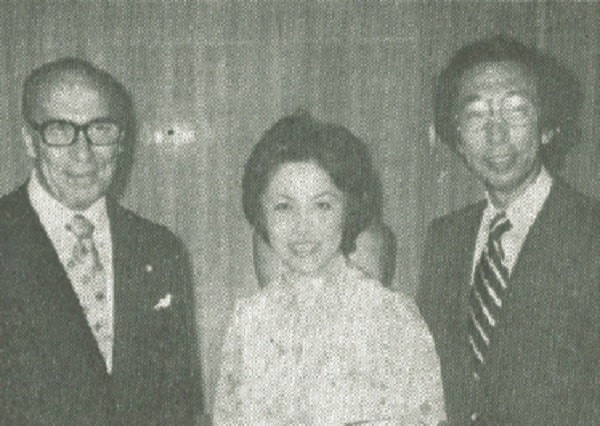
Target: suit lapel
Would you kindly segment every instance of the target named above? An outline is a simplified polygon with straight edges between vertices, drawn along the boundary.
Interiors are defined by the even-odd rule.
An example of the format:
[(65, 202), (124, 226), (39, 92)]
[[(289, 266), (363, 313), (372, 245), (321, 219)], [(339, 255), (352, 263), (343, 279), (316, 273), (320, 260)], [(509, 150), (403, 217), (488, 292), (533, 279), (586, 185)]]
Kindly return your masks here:
[(146, 353), (142, 354), (150, 344), (141, 332), (149, 328), (147, 321), (152, 310), (152, 306), (149, 297), (149, 272), (145, 263), (144, 255), (147, 251), (136, 228), (136, 221), (129, 217), (130, 213), (120, 206), (113, 200), (107, 200), (107, 206), (110, 223), (113, 246), (114, 296), (114, 318), (113, 377), (129, 377), (139, 365), (141, 356), (150, 356)]
[(113, 249), (114, 291), (114, 317), (113, 376), (123, 376), (133, 358), (130, 333), (134, 328), (132, 324), (136, 316), (134, 310), (135, 306), (130, 303), (135, 300), (135, 285), (133, 281), (136, 275), (134, 270), (135, 262), (131, 261), (135, 258), (135, 233), (128, 229), (125, 213), (113, 200), (107, 200), (107, 205)]
[(568, 218), (572, 208), (566, 200), (565, 190), (560, 181), (555, 183), (543, 207), (528, 233), (518, 257), (509, 282), (510, 289), (506, 304), (508, 315), (503, 315), (504, 326), (509, 329), (514, 320), (517, 324), (523, 320), (522, 316), (527, 317), (526, 323), (533, 327), (529, 313), (533, 309), (541, 315), (540, 307), (550, 306), (557, 293), (552, 287), (553, 283), (562, 282), (556, 278), (561, 274), (562, 251), (568, 251), (573, 247), (565, 247), (563, 241), (561, 230), (570, 225)]
[(29, 270), (33, 276), (30, 282), (38, 286), (35, 292), (40, 295), (40, 300), (51, 301), (53, 308), (62, 317), (50, 319), (60, 328), (59, 332), (67, 332), (84, 340), (78, 343), (81, 348), (88, 352), (94, 363), (104, 365), (104, 361), (80, 304), (76, 293), (52, 243), (38, 217), (30, 203), (25, 184), (19, 190), (15, 211), (22, 212), (17, 219), (19, 223), (14, 223), (14, 228), (22, 234), (17, 237), (20, 242), (28, 242), (19, 245), (20, 249), (27, 251), (21, 254), (24, 259), (28, 259), (31, 266)]
[(457, 320), (459, 329), (464, 331), (463, 339), (466, 345), (467, 336), (465, 327), (469, 310), (469, 297), (471, 289), (471, 283), (474, 253), (477, 236), (486, 202), (482, 201), (469, 210), (464, 218), (462, 230), (454, 235), (459, 235), (462, 240), (458, 247), (456, 265), (457, 270), (454, 278), (460, 283), (459, 297), (457, 305), (459, 307)]

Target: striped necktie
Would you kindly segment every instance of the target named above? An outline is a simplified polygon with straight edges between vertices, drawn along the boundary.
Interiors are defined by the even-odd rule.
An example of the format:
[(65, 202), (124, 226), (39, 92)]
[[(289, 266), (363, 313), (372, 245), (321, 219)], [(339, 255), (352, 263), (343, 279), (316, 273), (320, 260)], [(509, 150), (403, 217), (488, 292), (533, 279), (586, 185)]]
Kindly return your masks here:
[(483, 364), (492, 339), (493, 330), (500, 317), (500, 312), (508, 287), (509, 272), (504, 263), (504, 254), (501, 244), (501, 236), (512, 227), (504, 212), (502, 212), (495, 216), (490, 225), (488, 241), (474, 270), (473, 283), (469, 299), (470, 309), (468, 321), (469, 335), (468, 339), (473, 353), (474, 369), (474, 377), (478, 379), (480, 369)]

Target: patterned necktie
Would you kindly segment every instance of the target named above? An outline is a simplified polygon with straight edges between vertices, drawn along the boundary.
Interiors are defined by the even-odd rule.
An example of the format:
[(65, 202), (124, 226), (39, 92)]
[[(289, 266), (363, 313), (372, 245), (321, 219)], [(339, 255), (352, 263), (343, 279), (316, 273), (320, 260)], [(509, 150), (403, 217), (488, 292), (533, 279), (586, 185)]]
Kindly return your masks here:
[(468, 321), (469, 335), (469, 343), (473, 352), (474, 368), (474, 377), (478, 379), (480, 369), (484, 362), (492, 337), (492, 332), (500, 317), (500, 310), (508, 288), (509, 271), (503, 262), (504, 254), (501, 244), (501, 236), (512, 227), (504, 212), (500, 212), (491, 222), (487, 244), (483, 251), (474, 271), (473, 283), (470, 295), (470, 309)]
[(73, 234), (77, 239), (73, 247), (72, 255), (67, 264), (68, 274), (74, 284), (79, 300), (106, 364), (109, 372), (111, 370), (112, 358), (112, 337), (110, 309), (107, 299), (107, 290), (106, 273), (100, 259), (93, 239), (94, 225), (82, 215), (76, 214), (71, 222), (66, 225), (66, 229)]

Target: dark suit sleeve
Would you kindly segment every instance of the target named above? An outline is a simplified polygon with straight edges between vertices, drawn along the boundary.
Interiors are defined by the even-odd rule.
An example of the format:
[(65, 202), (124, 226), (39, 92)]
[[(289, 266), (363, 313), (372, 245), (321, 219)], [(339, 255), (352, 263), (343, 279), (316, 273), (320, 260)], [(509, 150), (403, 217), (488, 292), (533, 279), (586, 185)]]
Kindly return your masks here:
[(166, 360), (164, 386), (163, 416), (164, 424), (183, 425), (195, 424), (195, 418), (201, 416), (203, 411), (203, 400), (201, 390), (201, 377), (199, 356), (196, 355), (198, 345), (195, 330), (193, 281), (190, 260), (182, 244), (177, 241), (169, 256), (172, 264), (172, 280), (171, 285), (175, 293), (173, 301), (173, 323), (170, 331), (174, 340), (169, 342), (176, 349), (170, 352), (171, 356)]
[[(587, 380), (580, 392), (583, 401), (578, 421), (578, 424), (598, 424), (600, 421), (600, 231), (596, 233), (595, 256), (592, 262), (594, 263), (595, 285), (592, 286), (592, 293), (589, 298), (590, 304), (585, 311), (587, 312), (585, 322), (587, 322), (586, 330), (584, 338), (587, 341), (585, 346), (587, 354), (585, 379)], [(600, 223), (600, 213), (597, 217), (597, 223)]]
[(416, 301), (421, 313), (430, 329), (432, 326), (431, 321), (433, 321), (434, 303), (433, 299), (434, 295), (432, 290), (433, 280), (433, 272), (435, 267), (433, 257), (434, 250), (435, 248), (433, 244), (434, 224), (430, 224), (427, 231), (427, 235), (421, 262), (421, 266), (417, 292)]

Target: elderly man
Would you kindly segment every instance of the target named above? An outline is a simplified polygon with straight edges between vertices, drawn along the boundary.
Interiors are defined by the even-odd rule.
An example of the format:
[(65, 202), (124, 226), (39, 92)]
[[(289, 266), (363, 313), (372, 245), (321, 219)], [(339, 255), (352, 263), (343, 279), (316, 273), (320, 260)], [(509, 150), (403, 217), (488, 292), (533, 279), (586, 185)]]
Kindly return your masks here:
[(434, 221), (429, 229), (417, 302), (432, 331), (441, 362), (447, 410), (450, 424), (531, 424), (548, 425), (597, 424), (600, 417), (600, 211), (597, 203), (577, 193), (549, 172), (549, 165), (564, 142), (557, 137), (575, 117), (570, 113), (577, 110), (578, 94), (570, 90), (573, 82), (554, 61), (512, 39), (498, 37), (468, 45), (457, 52), (441, 75), (436, 94), (435, 115), (437, 133), (463, 160), (485, 187), (488, 199)]
[(185, 250), (171, 232), (142, 218), (118, 205), (107, 193), (124, 152), (128, 151), (131, 105), (127, 92), (111, 75), (80, 59), (67, 58), (45, 64), (33, 71), (24, 82), (22, 111), (25, 123), (22, 132), (27, 154), (33, 159), (34, 167), (28, 182), (0, 200), (0, 424), (100, 425), (119, 424), (192, 424), (196, 399), (192, 365), (194, 344), (191, 308), (191, 279)]

